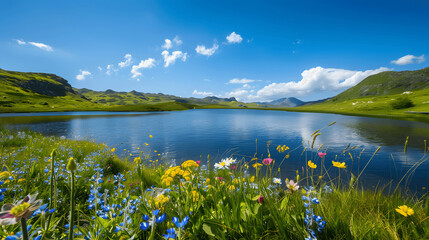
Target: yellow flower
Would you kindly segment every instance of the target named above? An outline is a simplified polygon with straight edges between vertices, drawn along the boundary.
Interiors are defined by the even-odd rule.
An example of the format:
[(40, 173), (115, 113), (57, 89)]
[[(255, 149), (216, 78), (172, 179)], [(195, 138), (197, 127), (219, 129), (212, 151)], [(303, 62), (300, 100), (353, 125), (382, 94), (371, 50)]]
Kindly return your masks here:
[(144, 144), (147, 146), (150, 144), (146, 143)]
[(255, 179), (255, 176), (253, 176), (250, 178), (250, 182), (253, 183)]
[(231, 190), (235, 190), (236, 189), (234, 185), (232, 185), (228, 188)]
[(208, 177), (205, 182), (206, 185), (208, 185), (210, 181), (210, 179)]
[(181, 166), (181, 167), (185, 169), (187, 168), (196, 167), (200, 166), (194, 161), (192, 160), (188, 160), (184, 162), (183, 162)]
[(113, 148), (111, 150), (112, 153), (116, 151), (115, 150), (117, 149)]
[(405, 205), (401, 206), (400, 206), (394, 210), (398, 211), (397, 212), (406, 217), (410, 216), (414, 214), (414, 210)]
[(12, 208), (10, 213), (15, 216), (16, 215), (17, 215), (24, 211), (31, 206), (30, 205), (30, 204), (26, 202), (23, 202), (23, 203), (19, 205)]
[(312, 160), (308, 161), (308, 166), (313, 169), (317, 168), (317, 165), (312, 162), (310, 161)]
[(255, 169), (257, 169), (262, 166), (263, 166), (263, 165), (259, 163), (256, 163), (252, 165)]
[(141, 162), (141, 158), (140, 157), (136, 157), (135, 159), (134, 157), (134, 161), (137, 165), (138, 164)]
[(149, 134), (149, 138), (152, 138), (154, 136), (150, 135)]
[(341, 162), (338, 162), (332, 161), (333, 166), (339, 168), (346, 168), (345, 163), (346, 162), (339, 163)]

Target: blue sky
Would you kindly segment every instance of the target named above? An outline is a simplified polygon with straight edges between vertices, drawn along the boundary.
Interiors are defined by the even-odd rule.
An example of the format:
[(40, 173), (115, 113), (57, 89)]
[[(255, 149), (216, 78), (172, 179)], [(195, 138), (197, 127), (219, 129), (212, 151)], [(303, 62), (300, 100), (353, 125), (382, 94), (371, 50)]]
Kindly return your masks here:
[(429, 42), (429, 2), (424, 0), (392, 1), (219, 1), (177, 1), (171, 0), (141, 1), (34, 1), (4, 0), (0, 2), (0, 67), (6, 70), (53, 73), (66, 78), (73, 87), (97, 90), (136, 91), (171, 94), (184, 97), (203, 97), (209, 95), (224, 97), (235, 97), (242, 101), (264, 101), (287, 97), (295, 97), (305, 100), (315, 100), (330, 97), (356, 84), (367, 76), (386, 70), (402, 71), (420, 69), (428, 66)]

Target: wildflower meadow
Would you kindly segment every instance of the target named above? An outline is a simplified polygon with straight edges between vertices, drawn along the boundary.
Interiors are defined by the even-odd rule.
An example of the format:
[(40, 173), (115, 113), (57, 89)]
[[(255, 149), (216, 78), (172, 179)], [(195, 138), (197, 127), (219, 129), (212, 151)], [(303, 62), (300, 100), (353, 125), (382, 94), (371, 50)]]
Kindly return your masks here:
[[(372, 191), (359, 183), (362, 172), (353, 172), (348, 168), (351, 163), (336, 158), (322, 148), (314, 147), (314, 141), (321, 132), (316, 131), (305, 148), (311, 150), (311, 157), (302, 160), (301, 166), (293, 176), (283, 176), (278, 164), (287, 166), (292, 149), (285, 145), (273, 146), (267, 145), (266, 154), (244, 157), (231, 156), (223, 159), (213, 159), (209, 156), (176, 164), (152, 148), (150, 141), (153, 136), (147, 136), (147, 143), (142, 143), (139, 155), (118, 156), (115, 148), (87, 140), (79, 141), (56, 137), (49, 137), (28, 131), (16, 132), (2, 129), (0, 133), (1, 170), (0, 175), (0, 199), (2, 208), (0, 214), (0, 239), (9, 239), (205, 239), (429, 239), (429, 208), (426, 194), (418, 196), (398, 190), (386, 193), (384, 185)], [(275, 159), (270, 156), (274, 150), (283, 155), (283, 159)]]

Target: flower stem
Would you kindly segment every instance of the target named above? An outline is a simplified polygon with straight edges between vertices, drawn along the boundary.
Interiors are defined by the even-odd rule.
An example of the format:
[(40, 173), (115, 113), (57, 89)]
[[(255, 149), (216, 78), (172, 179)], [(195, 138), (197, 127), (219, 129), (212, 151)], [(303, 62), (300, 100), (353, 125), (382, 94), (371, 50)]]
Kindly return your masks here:
[(74, 186), (75, 176), (74, 171), (71, 171), (71, 178), (70, 187), (71, 191), (70, 196), (70, 217), (69, 226), (70, 224), (69, 233), (69, 240), (73, 240), (74, 234), (73, 235), (74, 219), (75, 204), (74, 193)]
[(21, 227), (23, 240), (28, 240), (28, 236), (27, 225), (26, 218), (22, 218), (21, 221)]

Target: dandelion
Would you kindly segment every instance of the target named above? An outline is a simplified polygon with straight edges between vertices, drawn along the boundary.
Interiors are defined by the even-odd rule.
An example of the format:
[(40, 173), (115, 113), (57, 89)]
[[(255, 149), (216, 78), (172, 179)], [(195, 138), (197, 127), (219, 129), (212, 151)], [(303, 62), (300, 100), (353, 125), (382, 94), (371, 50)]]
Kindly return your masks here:
[(405, 205), (402, 205), (395, 209), (397, 212), (406, 217), (410, 216), (414, 214), (414, 210)]
[(273, 178), (273, 183), (281, 185), (281, 179), (279, 178)]
[(338, 162), (332, 161), (333, 166), (339, 168), (346, 168), (345, 163), (346, 162), (339, 163), (341, 162)]
[(315, 164), (310, 160), (309, 162), (308, 160), (308, 166), (313, 169), (317, 168), (317, 165)]
[(270, 165), (272, 163), (273, 159), (269, 158), (265, 158), (263, 161), (263, 164), (266, 165)]

